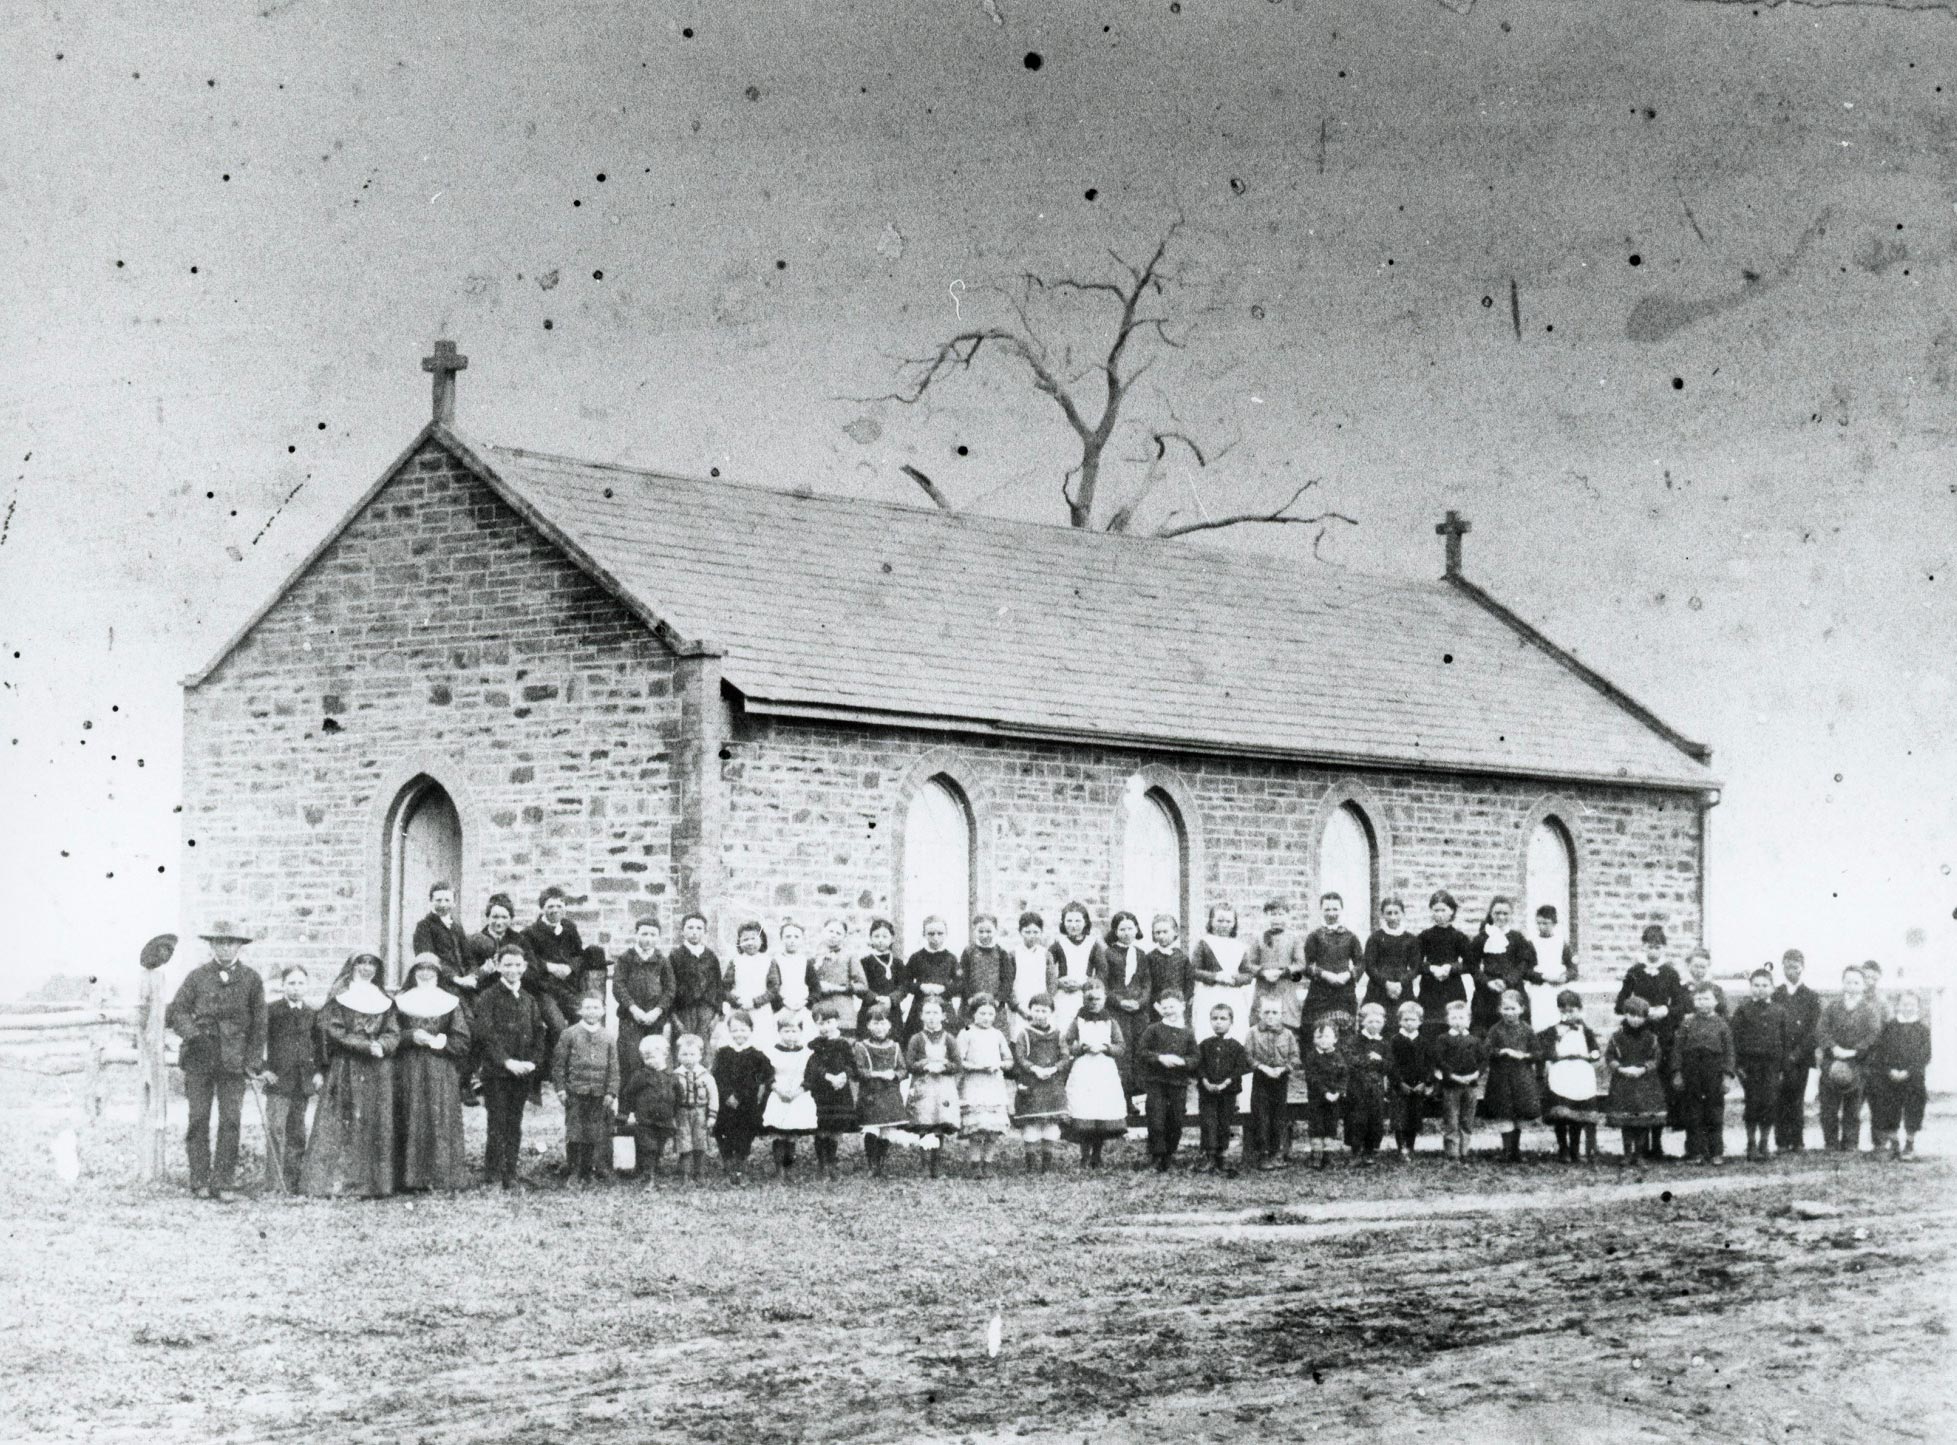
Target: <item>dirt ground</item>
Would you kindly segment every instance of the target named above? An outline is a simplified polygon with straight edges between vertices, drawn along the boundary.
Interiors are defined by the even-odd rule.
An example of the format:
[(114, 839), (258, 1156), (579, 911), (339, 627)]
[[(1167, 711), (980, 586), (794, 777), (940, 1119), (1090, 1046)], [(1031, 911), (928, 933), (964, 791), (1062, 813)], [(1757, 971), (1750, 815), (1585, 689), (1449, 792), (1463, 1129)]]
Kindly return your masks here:
[[(1949, 1159), (1655, 1167), (1644, 1177), (1545, 1162), (1298, 1171), (1228, 1180), (1132, 1172), (921, 1181), (911, 1158), (883, 1185), (848, 1173), (839, 1185), (561, 1189), (335, 1205), (266, 1196), (227, 1207), (128, 1179), (132, 1109), (125, 1098), (84, 1145), (81, 1182), (57, 1179), (50, 1144), (75, 1117), (58, 1089), (0, 1070), (0, 1361), (0, 1440), (229, 1441), (1068, 1440), (1786, 1441), (1957, 1440), (1950, 1315), (1957, 1208)], [(545, 1107), (526, 1130), (548, 1148), (556, 1111)], [(1800, 1218), (1795, 1200), (1839, 1208), (1838, 1217)], [(1928, 1137), (1957, 1128), (1940, 1112)], [(1001, 1349), (986, 1349), (996, 1308)]]

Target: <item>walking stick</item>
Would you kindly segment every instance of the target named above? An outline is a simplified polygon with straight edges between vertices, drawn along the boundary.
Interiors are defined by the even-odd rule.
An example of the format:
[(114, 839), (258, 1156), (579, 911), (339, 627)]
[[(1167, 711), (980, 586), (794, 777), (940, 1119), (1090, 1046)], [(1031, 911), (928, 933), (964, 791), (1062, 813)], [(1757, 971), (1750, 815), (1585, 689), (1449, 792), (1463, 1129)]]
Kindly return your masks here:
[(276, 1139), (269, 1124), (260, 1086), (257, 1079), (247, 1077), (247, 1091), (253, 1098), (260, 1124), (270, 1188), (275, 1193), (288, 1193), (283, 1162), (284, 1141), (282, 1136)]

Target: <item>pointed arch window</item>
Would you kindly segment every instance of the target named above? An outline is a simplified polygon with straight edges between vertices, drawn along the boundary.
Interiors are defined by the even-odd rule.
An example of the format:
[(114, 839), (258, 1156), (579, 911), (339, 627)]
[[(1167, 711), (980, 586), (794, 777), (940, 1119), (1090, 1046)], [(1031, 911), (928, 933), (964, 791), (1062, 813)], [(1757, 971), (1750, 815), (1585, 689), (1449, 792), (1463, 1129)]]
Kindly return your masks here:
[(1185, 823), (1173, 799), (1160, 787), (1145, 787), (1138, 778), (1131, 785), (1126, 826), (1122, 835), (1122, 897), (1115, 901), (1115, 907), (1133, 912), (1141, 921), (1145, 939), (1151, 933), (1151, 919), (1165, 913), (1175, 918), (1185, 938), (1189, 935), (1188, 842)]
[(907, 951), (922, 946), (924, 918), (935, 914), (945, 919), (948, 931), (947, 947), (956, 952), (966, 944), (970, 918), (975, 908), (976, 857), (975, 832), (970, 804), (960, 789), (941, 773), (930, 778), (917, 788), (909, 803), (904, 826), (903, 926), (906, 936), (900, 945)]
[(1374, 925), (1374, 908), (1379, 890), (1379, 863), (1377, 837), (1372, 821), (1355, 802), (1344, 802), (1329, 814), (1320, 844), (1319, 893), (1337, 892), (1343, 901), (1342, 921), (1363, 939)]

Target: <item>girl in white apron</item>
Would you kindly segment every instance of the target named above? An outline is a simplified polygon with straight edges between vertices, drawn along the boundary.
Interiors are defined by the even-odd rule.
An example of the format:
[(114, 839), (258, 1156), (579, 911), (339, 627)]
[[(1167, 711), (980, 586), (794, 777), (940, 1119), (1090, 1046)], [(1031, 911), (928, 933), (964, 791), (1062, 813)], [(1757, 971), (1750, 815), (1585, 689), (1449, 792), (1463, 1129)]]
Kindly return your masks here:
[(784, 919), (780, 927), (780, 947), (774, 956), (767, 975), (767, 985), (779, 1011), (804, 1017), (804, 1035), (809, 1032), (808, 1008), (809, 1002), (808, 973), (810, 958), (802, 950), (805, 930), (792, 919)]
[[(1226, 904), (1211, 905), (1203, 933), (1191, 961), (1196, 982), (1188, 1026), (1199, 1040), (1209, 1036), (1209, 1011), (1219, 1002), (1232, 1008), (1233, 1019), (1229, 1037), (1246, 1044), (1252, 1026), (1250, 977), (1241, 971), (1246, 942), (1237, 936), (1238, 921), (1233, 908)], [(1247, 1113), (1250, 1087), (1248, 1074), (1239, 1100), (1238, 1111)]]
[(1103, 944), (1091, 935), (1091, 918), (1085, 904), (1070, 901), (1063, 909), (1059, 923), (1060, 933), (1049, 949), (1048, 975), (1049, 989), (1055, 999), (1054, 1026), (1064, 1035), (1082, 1007), (1082, 990), (1090, 977), (1104, 976), (1106, 959)]
[(1106, 1008), (1106, 988), (1099, 976), (1088, 979), (1081, 996), (1084, 1001), (1063, 1037), (1072, 1062), (1066, 1084), (1067, 1133), (1080, 1144), (1082, 1167), (1100, 1168), (1105, 1141), (1123, 1136), (1126, 1130), (1128, 1106), (1119, 1060), (1128, 1046), (1119, 1023)]
[(1005, 1022), (1009, 1040), (1017, 1041), (1026, 1024), (1032, 999), (1047, 993), (1047, 974), (1049, 962), (1049, 946), (1044, 933), (1044, 920), (1038, 912), (1028, 911), (1021, 914), (1018, 923), (1019, 941), (1014, 954), (1015, 967), (1013, 997), (1009, 1001), (1009, 1016)]
[(776, 1033), (769, 980), (772, 962), (768, 953), (768, 937), (759, 922), (746, 922), (738, 929), (736, 951), (726, 966), (725, 985), (728, 1012), (743, 1010), (749, 1013), (753, 1023), (752, 1047), (765, 1053), (775, 1045)]

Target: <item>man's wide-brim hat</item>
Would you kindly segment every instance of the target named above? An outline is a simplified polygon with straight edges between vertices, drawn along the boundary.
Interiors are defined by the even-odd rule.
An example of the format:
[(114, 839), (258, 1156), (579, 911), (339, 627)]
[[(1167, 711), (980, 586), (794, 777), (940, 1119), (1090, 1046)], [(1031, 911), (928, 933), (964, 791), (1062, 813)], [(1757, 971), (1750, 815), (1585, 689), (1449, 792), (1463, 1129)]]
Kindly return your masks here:
[(231, 921), (221, 919), (213, 922), (208, 929), (200, 933), (199, 937), (208, 942), (233, 942), (241, 944), (248, 944), (255, 941), (254, 936), (244, 931)]

